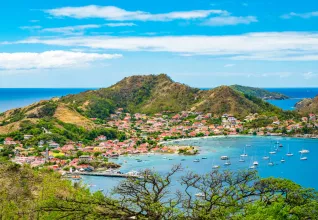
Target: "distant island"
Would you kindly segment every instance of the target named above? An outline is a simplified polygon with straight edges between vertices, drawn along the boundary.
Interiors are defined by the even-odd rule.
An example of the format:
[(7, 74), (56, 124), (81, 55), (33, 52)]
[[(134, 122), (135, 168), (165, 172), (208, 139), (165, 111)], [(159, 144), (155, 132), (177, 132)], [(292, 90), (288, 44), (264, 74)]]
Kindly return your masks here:
[(253, 96), (266, 100), (270, 99), (273, 100), (282, 100), (289, 99), (289, 97), (283, 94), (275, 92), (271, 92), (265, 89), (258, 88), (245, 86), (237, 85), (235, 85), (230, 86), (230, 87), (237, 91), (241, 92), (245, 94)]

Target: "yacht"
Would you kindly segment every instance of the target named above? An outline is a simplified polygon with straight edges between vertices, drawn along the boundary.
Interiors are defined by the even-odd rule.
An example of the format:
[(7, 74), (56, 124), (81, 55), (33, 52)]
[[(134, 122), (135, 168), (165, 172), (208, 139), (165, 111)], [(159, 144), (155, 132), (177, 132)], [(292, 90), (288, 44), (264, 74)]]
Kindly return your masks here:
[(255, 169), (256, 167), (257, 166), (253, 165), (248, 168), (250, 169)]
[(228, 160), (230, 158), (227, 156), (221, 156), (221, 160)]
[(269, 156), (264, 156), (263, 158), (264, 160), (268, 160), (269, 158)]
[(285, 161), (284, 157), (283, 159), (282, 157), (281, 162), (284, 163)]
[(300, 151), (299, 152), (299, 153), (304, 154), (310, 153), (309, 152), (309, 150), (303, 149)]
[(254, 161), (253, 164), (254, 166), (258, 166), (259, 165), (258, 161)]

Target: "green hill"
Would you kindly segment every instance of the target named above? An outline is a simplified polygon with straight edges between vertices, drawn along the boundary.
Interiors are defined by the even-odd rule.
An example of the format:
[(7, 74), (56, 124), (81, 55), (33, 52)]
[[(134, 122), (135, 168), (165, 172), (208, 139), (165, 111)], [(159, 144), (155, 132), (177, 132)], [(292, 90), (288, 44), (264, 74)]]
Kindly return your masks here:
[(71, 124), (86, 130), (93, 130), (100, 127), (94, 122), (95, 118), (103, 120), (105, 119), (118, 108), (124, 108), (125, 112), (135, 113), (137, 112), (151, 114), (165, 111), (174, 112), (178, 112), (186, 110), (196, 111), (205, 113), (209, 112), (217, 116), (220, 116), (225, 113), (231, 114), (241, 119), (249, 113), (256, 113), (281, 114), (282, 110), (250, 94), (239, 92), (232, 87), (226, 86), (222, 86), (209, 90), (202, 90), (185, 85), (174, 81), (164, 73), (159, 75), (153, 75), (135, 76), (127, 77), (110, 87), (97, 90), (84, 92), (74, 95), (70, 95), (57, 99), (39, 102), (26, 107), (8, 111), (0, 115), (0, 134), (12, 132), (23, 128), (22, 124), (37, 124), (45, 120), (50, 122), (54, 128), (68, 130), (63, 128), (65, 124)]
[(231, 88), (237, 91), (244, 93), (244, 94), (254, 96), (263, 99), (270, 99), (279, 100), (288, 99), (289, 97), (283, 94), (274, 92), (267, 91), (266, 89), (257, 88), (238, 85), (232, 85)]

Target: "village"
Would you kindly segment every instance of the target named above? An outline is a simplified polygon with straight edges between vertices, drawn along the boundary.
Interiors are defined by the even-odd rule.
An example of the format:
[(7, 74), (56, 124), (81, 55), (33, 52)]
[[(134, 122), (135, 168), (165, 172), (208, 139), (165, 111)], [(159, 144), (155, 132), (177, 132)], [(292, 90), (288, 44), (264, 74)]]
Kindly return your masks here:
[[(13, 154), (9, 155), (12, 161), (19, 164), (30, 164), (31, 167), (45, 167), (62, 172), (62, 171), (75, 170), (83, 172), (102, 171), (119, 168), (121, 166), (113, 162), (109, 162), (109, 158), (117, 158), (124, 155), (153, 154), (174, 154), (193, 155), (199, 153), (199, 148), (195, 146), (170, 146), (167, 141), (175, 139), (213, 136), (222, 135), (244, 135), (275, 136), (290, 135), (302, 137), (318, 138), (317, 134), (302, 134), (303, 128), (316, 130), (318, 126), (317, 116), (313, 114), (303, 117), (297, 122), (291, 120), (281, 121), (276, 117), (271, 117), (272, 123), (263, 127), (257, 127), (253, 123), (261, 120), (264, 116), (256, 114), (249, 114), (242, 121), (229, 114), (224, 114), (220, 117), (215, 117), (210, 113), (204, 113), (187, 111), (183, 111), (177, 114), (166, 112), (150, 115), (137, 113), (135, 114), (125, 113), (123, 108), (119, 108), (115, 113), (110, 115), (103, 126), (117, 129), (125, 133), (127, 138), (121, 141), (117, 140), (108, 140), (106, 136), (102, 135), (96, 137), (92, 145), (86, 146), (80, 141), (76, 142), (70, 141), (66, 144), (62, 146), (54, 141), (40, 141), (37, 146), (26, 146), (10, 137), (6, 137), (4, 141), (0, 146), (0, 151), (11, 146)], [(24, 140), (32, 138), (32, 135), (24, 134)]]

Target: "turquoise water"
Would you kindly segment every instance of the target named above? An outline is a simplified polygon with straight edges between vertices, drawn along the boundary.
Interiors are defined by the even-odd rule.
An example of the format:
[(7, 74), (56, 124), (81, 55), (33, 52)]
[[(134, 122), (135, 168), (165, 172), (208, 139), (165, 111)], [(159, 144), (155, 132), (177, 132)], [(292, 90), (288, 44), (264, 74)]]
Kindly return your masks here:
[(268, 91), (281, 93), (290, 97), (290, 99), (282, 100), (266, 100), (270, 103), (285, 110), (294, 110), (294, 108), (295, 104), (305, 98), (312, 98), (318, 95), (318, 88), (266, 88)]
[[(125, 156), (113, 161), (122, 164), (121, 172), (127, 172), (133, 170), (153, 169), (159, 173), (166, 173), (173, 165), (180, 164), (186, 169), (175, 177), (185, 174), (188, 170), (203, 174), (211, 171), (213, 165), (221, 165), (220, 170), (238, 170), (247, 169), (252, 165), (252, 161), (256, 160), (260, 163), (257, 169), (261, 177), (268, 177), (272, 176), (290, 179), (305, 187), (311, 187), (318, 190), (318, 178), (316, 174), (318, 166), (318, 140), (311, 139), (272, 137), (235, 136), (237, 137), (220, 137), (191, 140), (183, 140), (176, 144), (183, 145), (195, 145), (200, 146), (200, 154), (193, 156), (165, 155), (155, 155)], [(91, 188), (92, 191), (103, 189), (108, 192), (119, 183), (121, 179), (104, 177), (89, 177), (85, 176), (83, 179), (84, 183), (93, 184)], [(270, 157), (275, 164), (274, 166), (268, 166), (268, 161), (262, 159), (272, 148), (277, 140), (283, 145), (276, 154)], [(308, 161), (301, 161), (299, 151), (303, 148), (307, 149), (311, 152), (307, 155)], [(251, 145), (251, 147), (246, 147), (247, 156), (245, 163), (239, 162), (239, 158), (243, 151), (246, 144)], [(221, 155), (225, 155), (230, 157), (231, 165), (227, 167), (224, 165), (224, 161), (220, 160)], [(288, 145), (294, 156), (290, 157), (285, 156), (288, 150)], [(200, 163), (193, 162), (194, 159), (200, 159)], [(286, 160), (285, 163), (281, 163), (282, 156)], [(143, 162), (136, 162), (137, 158), (143, 160)], [(178, 186), (177, 181), (173, 185)], [(207, 159), (201, 159), (202, 157), (207, 157)], [(180, 160), (185, 158), (185, 162)], [(162, 158), (167, 156), (167, 159)]]

